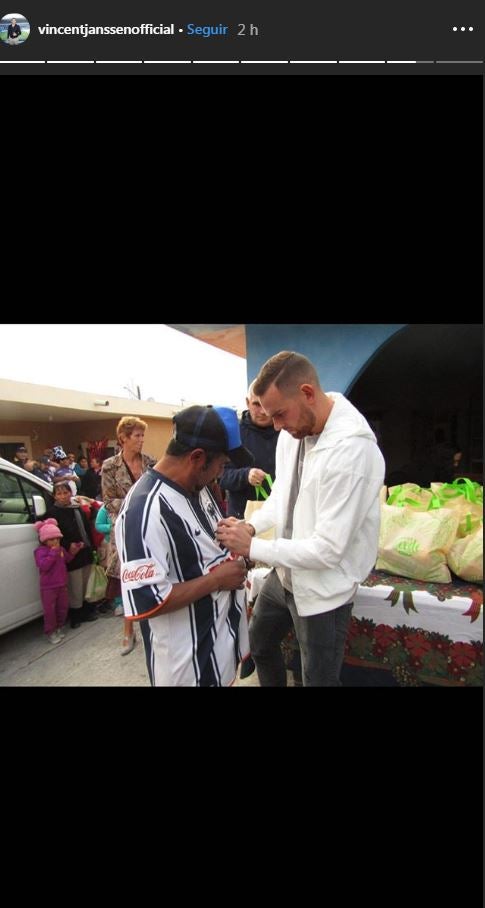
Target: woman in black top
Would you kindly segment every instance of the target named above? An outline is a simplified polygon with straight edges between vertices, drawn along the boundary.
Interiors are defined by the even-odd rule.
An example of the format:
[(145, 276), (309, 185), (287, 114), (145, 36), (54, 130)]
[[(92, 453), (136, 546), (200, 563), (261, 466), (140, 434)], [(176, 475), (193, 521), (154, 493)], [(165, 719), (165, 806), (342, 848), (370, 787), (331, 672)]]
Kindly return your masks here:
[(71, 542), (84, 542), (83, 546), (75, 557), (67, 564), (70, 613), (71, 628), (75, 628), (80, 626), (81, 621), (91, 621), (96, 619), (95, 609), (89, 603), (85, 603), (85, 595), (88, 581), (93, 561), (93, 549), (91, 538), (89, 519), (78, 504), (73, 504), (71, 500), (71, 490), (68, 482), (60, 482), (54, 486), (54, 504), (48, 510), (46, 516), (55, 518), (63, 535), (61, 542), (62, 546), (68, 550)]

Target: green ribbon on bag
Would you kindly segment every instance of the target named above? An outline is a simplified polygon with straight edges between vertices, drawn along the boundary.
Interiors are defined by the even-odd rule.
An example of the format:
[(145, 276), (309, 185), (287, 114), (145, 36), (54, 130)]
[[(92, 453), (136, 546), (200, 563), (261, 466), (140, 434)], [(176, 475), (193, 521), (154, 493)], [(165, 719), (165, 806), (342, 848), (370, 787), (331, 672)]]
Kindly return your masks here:
[(445, 500), (453, 499), (463, 495), (467, 501), (480, 504), (483, 500), (483, 487), (478, 483), (472, 481), (465, 477), (459, 477), (451, 483), (444, 483), (437, 493), (440, 499)]
[[(269, 497), (269, 493), (265, 490), (262, 484), (255, 487), (256, 497), (257, 501), (261, 495), (261, 499), (266, 499)], [(270, 474), (266, 473), (265, 476), (265, 480), (267, 483), (270, 490), (271, 491), (273, 484), (272, 479)]]
[[(452, 485), (458, 489), (464, 495), (467, 500), (476, 503), (483, 502), (483, 486), (476, 482), (474, 482), (467, 478), (463, 477), (460, 477), (455, 479)], [(462, 487), (461, 483), (465, 484)]]
[[(398, 485), (393, 492), (389, 497), (387, 501), (387, 505), (395, 505), (399, 507), (404, 507), (405, 505), (409, 505), (413, 507), (421, 507), (422, 503), (418, 502), (406, 497), (402, 498), (403, 489), (403, 485)], [(422, 491), (420, 487), (416, 485), (416, 492)]]
[[(387, 505), (394, 505), (399, 507), (403, 507), (407, 505), (412, 507), (419, 508), (423, 507), (423, 502), (419, 502), (407, 497), (402, 497), (403, 491), (403, 485), (399, 485), (389, 497), (387, 501)], [(426, 510), (437, 509), (441, 507), (441, 501), (437, 494), (432, 493), (428, 506)], [(430, 492), (432, 490), (415, 485), (415, 491), (418, 493), (422, 491)]]

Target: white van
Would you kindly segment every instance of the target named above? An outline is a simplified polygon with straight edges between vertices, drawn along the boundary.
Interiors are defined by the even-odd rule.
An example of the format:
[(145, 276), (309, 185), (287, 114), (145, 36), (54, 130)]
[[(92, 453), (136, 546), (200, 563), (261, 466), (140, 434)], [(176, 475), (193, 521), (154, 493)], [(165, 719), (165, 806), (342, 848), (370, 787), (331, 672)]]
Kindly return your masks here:
[(36, 520), (42, 519), (53, 500), (51, 484), (35, 476), (0, 457), (0, 635), (42, 615), (38, 572), (32, 552), (39, 543), (37, 533), (33, 525)]

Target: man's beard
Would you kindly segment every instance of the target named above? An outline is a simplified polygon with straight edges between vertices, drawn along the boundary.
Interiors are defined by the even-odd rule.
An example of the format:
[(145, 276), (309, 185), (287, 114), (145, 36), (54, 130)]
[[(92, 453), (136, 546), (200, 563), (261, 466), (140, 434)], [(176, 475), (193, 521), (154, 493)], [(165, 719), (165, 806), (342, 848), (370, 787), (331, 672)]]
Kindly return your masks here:
[(303, 406), (300, 413), (300, 418), (303, 419), (303, 424), (300, 426), (292, 433), (293, 437), (300, 439), (315, 434), (316, 415), (312, 409), (306, 406)]

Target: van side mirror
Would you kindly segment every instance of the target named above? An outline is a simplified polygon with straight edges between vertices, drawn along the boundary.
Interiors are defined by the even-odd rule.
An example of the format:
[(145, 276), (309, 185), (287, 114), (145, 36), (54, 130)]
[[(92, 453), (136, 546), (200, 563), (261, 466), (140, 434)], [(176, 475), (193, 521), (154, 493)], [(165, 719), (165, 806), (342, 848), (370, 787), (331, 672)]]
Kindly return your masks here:
[(46, 513), (47, 509), (45, 500), (43, 496), (32, 494), (32, 499), (34, 514), (36, 520), (43, 518)]

